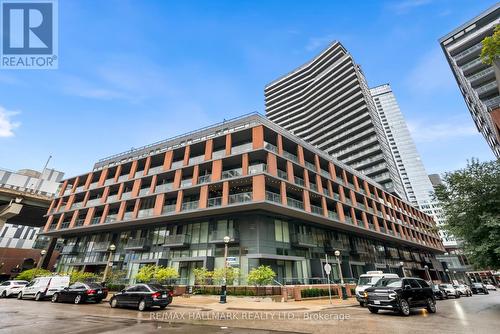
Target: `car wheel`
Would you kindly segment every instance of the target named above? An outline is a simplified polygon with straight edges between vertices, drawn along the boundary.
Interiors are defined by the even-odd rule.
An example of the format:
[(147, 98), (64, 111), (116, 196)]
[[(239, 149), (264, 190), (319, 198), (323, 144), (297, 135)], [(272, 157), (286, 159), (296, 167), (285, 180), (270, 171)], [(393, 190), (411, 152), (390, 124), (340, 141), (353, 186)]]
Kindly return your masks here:
[(118, 305), (117, 299), (113, 297), (112, 299), (111, 297), (110, 304), (111, 308), (116, 308)]
[(0, 297), (5, 298), (7, 297), (6, 291), (3, 291), (1, 295), (0, 296)]
[(378, 308), (368, 307), (368, 310), (371, 311), (369, 312), (374, 314), (378, 313), (379, 309)]
[(435, 300), (431, 299), (433, 298), (428, 298), (427, 301), (427, 309), (429, 313), (436, 313), (436, 305)]
[(409, 316), (410, 314), (410, 308), (408, 303), (405, 299), (401, 299), (400, 304), (400, 314), (402, 314), (404, 316)]
[(38, 292), (35, 296), (35, 301), (41, 301), (43, 298), (42, 293)]
[(58, 293), (54, 293), (51, 299), (51, 302), (54, 303), (58, 302)]
[(160, 309), (164, 309), (168, 306), (166, 305), (162, 305), (161, 304)]
[(21, 300), (22, 298), (22, 292), (19, 292), (17, 296), (17, 299)]
[(144, 311), (146, 308), (146, 302), (145, 300), (141, 300), (138, 305), (138, 310), (140, 311)]
[(74, 304), (80, 304), (82, 301), (82, 297), (81, 295), (77, 295), (74, 299)]
[(365, 303), (363, 302), (359, 302), (359, 303), (361, 307), (365, 307)]

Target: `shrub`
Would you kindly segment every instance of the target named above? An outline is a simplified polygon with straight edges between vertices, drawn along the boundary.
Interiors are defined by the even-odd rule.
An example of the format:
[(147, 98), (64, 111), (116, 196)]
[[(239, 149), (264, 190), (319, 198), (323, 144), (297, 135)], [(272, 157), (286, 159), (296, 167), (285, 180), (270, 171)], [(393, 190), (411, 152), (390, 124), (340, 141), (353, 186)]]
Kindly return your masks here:
[(248, 284), (261, 286), (264, 285), (271, 284), (276, 276), (276, 273), (268, 266), (266, 266), (262, 265), (257, 268), (252, 269), (249, 273), (248, 276), (247, 281), (248, 279)]
[(239, 269), (231, 267), (224, 268), (223, 266), (223, 268), (219, 268), (214, 270), (212, 274), (212, 278), (215, 285), (220, 285), (224, 282), (224, 276), (226, 279), (226, 285), (233, 285), (235, 280), (239, 275)]
[(158, 267), (158, 268), (155, 273), (154, 277), (158, 282), (163, 283), (171, 282), (174, 279), (179, 277), (179, 275), (176, 269), (172, 267)]
[(201, 285), (203, 284), (207, 284), (207, 280), (212, 277), (213, 273), (213, 272), (207, 270), (207, 268), (203, 267), (201, 268), (197, 268), (193, 269), (193, 271), (195, 278), (195, 284)]
[(36, 277), (47, 276), (51, 276), (52, 272), (48, 270), (35, 268), (33, 269), (26, 270), (17, 275), (16, 278), (18, 280), (23, 280), (30, 281)]
[(171, 267), (165, 267), (152, 265), (148, 265), (141, 268), (135, 277), (138, 282), (145, 283), (156, 281), (162, 283), (166, 283), (166, 282), (179, 277), (178, 273), (176, 269)]
[[(329, 296), (329, 291), (328, 289), (311, 288), (307, 289), (301, 290), (301, 297), (303, 298), (322, 297)], [(334, 297), (337, 293), (336, 289), (332, 289), (330, 294)]]
[(78, 282), (94, 282), (98, 280), (99, 280), (100, 276), (96, 274), (88, 272), (78, 271), (74, 271), (69, 274), (71, 283)]

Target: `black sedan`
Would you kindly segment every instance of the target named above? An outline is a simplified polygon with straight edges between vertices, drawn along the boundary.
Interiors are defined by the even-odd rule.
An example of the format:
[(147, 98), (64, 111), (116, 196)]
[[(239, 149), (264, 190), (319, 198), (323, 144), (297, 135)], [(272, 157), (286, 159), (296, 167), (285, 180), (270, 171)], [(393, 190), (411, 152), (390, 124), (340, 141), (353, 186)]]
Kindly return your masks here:
[(137, 284), (126, 289), (114, 295), (110, 300), (110, 304), (112, 308), (121, 307), (132, 307), (137, 308), (140, 312), (154, 306), (159, 306), (162, 310), (172, 302), (173, 292), (158, 284)]
[(473, 283), (470, 287), (471, 290), (473, 294), (477, 294), (481, 293), (485, 294), (489, 294), (489, 293), (486, 287), (483, 283)]
[(53, 303), (60, 302), (71, 302), (75, 304), (78, 304), (86, 302), (92, 302), (99, 303), (106, 298), (108, 291), (107, 289), (96, 283), (86, 283), (76, 282), (68, 287), (53, 294), (51, 300)]

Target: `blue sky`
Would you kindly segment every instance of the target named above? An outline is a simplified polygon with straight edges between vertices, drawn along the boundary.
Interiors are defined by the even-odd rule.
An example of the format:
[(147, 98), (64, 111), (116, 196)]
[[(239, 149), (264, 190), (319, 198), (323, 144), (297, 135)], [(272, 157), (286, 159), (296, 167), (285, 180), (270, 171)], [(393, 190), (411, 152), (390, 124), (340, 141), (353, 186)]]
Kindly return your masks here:
[(136, 1), (59, 0), (59, 69), (30, 71), (0, 70), (0, 167), (11, 169), (30, 168), (41, 169), (49, 155), (54, 156), (49, 166), (66, 172), (67, 176), (85, 173), (100, 158), (253, 111), (264, 113), (263, 85), (307, 61), (334, 40), (340, 40), (362, 66), (370, 86), (391, 83), (429, 173), (440, 173), (462, 167), (471, 156), (486, 160), (493, 159), (493, 154), (475, 127), (437, 41), (442, 36), (495, 3), (494, 1), (470, 0), (334, 1)]

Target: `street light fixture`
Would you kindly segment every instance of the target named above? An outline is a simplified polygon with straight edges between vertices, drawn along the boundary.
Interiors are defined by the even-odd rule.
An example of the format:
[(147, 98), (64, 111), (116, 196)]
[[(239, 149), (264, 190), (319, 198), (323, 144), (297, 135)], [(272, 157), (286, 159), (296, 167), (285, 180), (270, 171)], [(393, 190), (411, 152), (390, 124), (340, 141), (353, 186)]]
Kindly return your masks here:
[(109, 254), (107, 262), (103, 275), (103, 284), (105, 284), (109, 270), (112, 265), (112, 258), (113, 254), (116, 249), (116, 245), (112, 244), (108, 247), (109, 253)]
[(45, 256), (47, 253), (48, 252), (44, 249), (43, 248), (40, 252), (40, 258), (38, 263), (37, 264), (37, 269), (40, 269), (41, 268), (44, 261)]
[(224, 275), (222, 281), (221, 291), (220, 298), (220, 303), (222, 304), (226, 303), (227, 299), (227, 264), (228, 248), (228, 244), (231, 240), (230, 236), (225, 236), (223, 239), (225, 245), (224, 250)]
[(341, 283), (342, 299), (346, 300), (348, 298), (345, 285), (344, 284), (343, 276), (340, 263), (340, 258), (341, 252), (338, 250), (337, 249), (334, 253), (335, 256), (337, 260), (337, 263), (340, 277)]
[(429, 268), (426, 264), (424, 267), (426, 274), (426, 276), (431, 283), (432, 283), (432, 279), (431, 279), (429, 271)]
[(448, 268), (446, 268), (445, 271), (448, 277), (448, 281), (451, 282), (452, 282), (451, 276)]
[(404, 277), (406, 277), (405, 269), (404, 268), (404, 262), (402, 261), (399, 263), (400, 265), (403, 276)]

